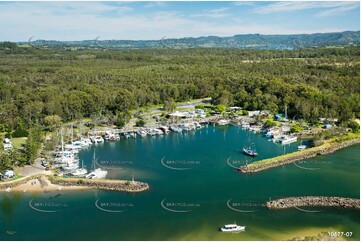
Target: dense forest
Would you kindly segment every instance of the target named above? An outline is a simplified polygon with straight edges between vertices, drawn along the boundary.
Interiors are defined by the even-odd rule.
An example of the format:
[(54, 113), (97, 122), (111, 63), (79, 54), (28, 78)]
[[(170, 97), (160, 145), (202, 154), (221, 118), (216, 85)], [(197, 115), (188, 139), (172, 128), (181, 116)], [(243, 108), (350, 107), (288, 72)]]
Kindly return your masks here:
[(359, 83), (360, 79), (359, 47), (325, 47), (290, 50), (253, 50), (204, 48), (200, 49), (134, 49), (116, 50), (108, 49), (88, 50), (40, 48), (21, 46), (4, 41), (0, 46), (0, 132), (7, 132), (27, 130), (36, 123), (45, 124), (60, 121), (53, 117), (60, 117), (62, 122), (85, 117), (104, 116), (116, 116), (128, 111), (155, 104), (162, 104), (168, 100), (183, 101), (211, 96), (213, 104), (223, 104), (227, 106), (239, 106), (247, 110), (269, 110), (273, 112), (280, 112), (287, 108), (290, 117), (315, 122), (319, 117), (338, 118), (340, 122), (345, 122), (355, 117), (359, 117), (360, 89)]

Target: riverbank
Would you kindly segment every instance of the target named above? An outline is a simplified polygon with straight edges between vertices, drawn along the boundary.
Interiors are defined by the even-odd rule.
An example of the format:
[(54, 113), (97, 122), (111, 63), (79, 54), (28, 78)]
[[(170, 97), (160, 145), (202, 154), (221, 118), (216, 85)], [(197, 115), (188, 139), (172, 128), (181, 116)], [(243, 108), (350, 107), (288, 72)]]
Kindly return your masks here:
[(149, 189), (149, 184), (136, 181), (115, 180), (99, 179), (66, 178), (63, 178), (51, 176), (39, 175), (34, 175), (26, 177), (13, 181), (8, 182), (0, 183), (0, 193), (5, 191), (10, 192), (44, 192), (66, 190), (79, 190), (94, 189), (115, 191), (128, 192), (141, 192)]
[(288, 154), (268, 159), (258, 161), (248, 165), (240, 166), (238, 170), (243, 173), (254, 173), (292, 163), (297, 161), (314, 157), (320, 155), (324, 155), (332, 153), (340, 149), (350, 146), (355, 145), (360, 143), (359, 135), (358, 137), (350, 140), (343, 141), (346, 137), (338, 137), (319, 146), (300, 151), (295, 152)]
[(267, 208), (272, 209), (285, 209), (299, 207), (338, 207), (345, 208), (360, 209), (360, 200), (354, 198), (336, 197), (314, 196), (304, 196), (300, 197), (291, 197), (274, 200), (270, 201), (266, 203)]

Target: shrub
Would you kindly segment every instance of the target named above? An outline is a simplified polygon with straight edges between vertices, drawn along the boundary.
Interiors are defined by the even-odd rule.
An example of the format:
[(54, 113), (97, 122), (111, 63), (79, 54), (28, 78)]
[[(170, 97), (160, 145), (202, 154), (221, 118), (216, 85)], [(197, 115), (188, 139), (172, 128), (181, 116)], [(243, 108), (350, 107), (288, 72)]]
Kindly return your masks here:
[(347, 127), (353, 130), (351, 131), (354, 133), (358, 133), (360, 130), (360, 126), (356, 121), (352, 121), (348, 123)]
[(269, 119), (267, 119), (264, 125), (266, 128), (269, 128), (277, 126), (277, 123)]
[(296, 124), (292, 124), (294, 125), (291, 125), (291, 127), (290, 131), (293, 133), (297, 133), (303, 130), (303, 129), (300, 125)]
[(27, 137), (28, 135), (28, 131), (25, 129), (21, 127), (20, 127), (14, 131), (11, 135), (13, 138), (22, 137)]
[(310, 141), (310, 147), (315, 147), (319, 146), (323, 144), (323, 141), (321, 139), (317, 138), (316, 138)]
[(137, 121), (136, 124), (137, 127), (144, 127), (145, 123), (146, 122), (142, 119), (141, 119)]

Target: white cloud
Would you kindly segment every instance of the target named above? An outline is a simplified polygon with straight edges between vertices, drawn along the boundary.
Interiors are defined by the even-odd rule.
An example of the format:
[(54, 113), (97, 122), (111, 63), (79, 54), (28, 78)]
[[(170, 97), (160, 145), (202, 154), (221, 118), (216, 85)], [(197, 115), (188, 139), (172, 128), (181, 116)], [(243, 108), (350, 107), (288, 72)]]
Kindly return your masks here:
[(325, 9), (327, 10), (322, 10), (316, 15), (321, 16), (328, 16), (334, 14), (340, 14), (356, 8), (360, 6), (359, 2), (353, 1), (348, 1), (318, 2), (312, 2), (308, 1), (300, 2), (293, 1), (291, 2), (275, 2), (265, 5), (254, 8), (254, 12), (261, 14), (267, 14), (281, 12), (295, 11), (299, 10), (314, 9)]
[(216, 18), (220, 18), (232, 15), (228, 13), (225, 12), (230, 9), (228, 7), (224, 7), (224, 8), (213, 9), (209, 10), (204, 10), (204, 13), (194, 14), (190, 16), (197, 17), (205, 17)]
[(233, 2), (232, 1), (233, 5), (238, 6), (254, 6), (255, 4), (255, 2), (249, 1), (235, 1), (237, 2)]
[[(32, 3), (17, 2), (6, 4), (0, 4), (0, 28), (3, 33), (0, 40), (25, 41), (34, 36), (33, 40), (40, 39), (73, 40), (95, 39), (98, 35), (100, 40), (113, 39), (151, 39), (158, 40), (165, 36), (169, 38), (194, 37), (213, 35), (220, 36), (230, 36), (238, 34), (258, 33), (267, 34), (280, 34), (326, 32), (334, 32), (346, 30), (337, 28), (323, 28), (314, 26), (306, 30), (301, 26), (289, 26), (281, 24), (261, 23), (254, 21), (250, 24), (246, 14), (227, 19), (227, 23), (216, 18), (212, 19), (206, 18), (193, 18), (185, 12), (173, 11), (158, 11), (145, 14), (131, 9), (126, 5), (116, 5), (99, 2), (88, 2), (83, 4), (78, 2), (56, 3), (43, 2), (38, 4)], [(227, 8), (220, 8), (216, 9), (209, 9), (199, 14), (210, 14), (217, 16), (228, 14), (232, 10)]]
[(326, 10), (321, 11), (315, 15), (321, 17), (330, 16), (339, 15), (344, 14), (349, 11), (358, 8), (360, 6), (358, 2), (357, 3), (341, 6), (339, 6), (339, 7)]
[(159, 8), (168, 6), (167, 2), (161, 1), (152, 1), (154, 2), (150, 2), (143, 6), (146, 8)]

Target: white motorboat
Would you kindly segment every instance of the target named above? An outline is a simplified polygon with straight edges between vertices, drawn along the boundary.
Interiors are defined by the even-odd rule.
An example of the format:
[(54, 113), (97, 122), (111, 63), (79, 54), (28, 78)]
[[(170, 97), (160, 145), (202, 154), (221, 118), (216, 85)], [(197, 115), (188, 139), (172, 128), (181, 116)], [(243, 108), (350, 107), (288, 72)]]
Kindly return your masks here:
[(298, 148), (298, 150), (303, 150), (307, 148), (307, 146), (305, 145), (300, 145), (296, 148)]
[(228, 120), (222, 119), (217, 122), (219, 126), (220, 125), (226, 125), (230, 122), (226, 121)]
[(223, 232), (236, 232), (245, 231), (246, 226), (240, 226), (236, 224), (227, 224), (229, 225), (224, 225), (220, 230)]
[(154, 129), (147, 129), (146, 131), (148, 135), (153, 136), (157, 135), (156, 134), (156, 131), (155, 133)]
[(142, 130), (140, 130), (136, 133), (139, 135), (142, 137), (148, 136), (147, 135), (146, 131)]
[(168, 134), (170, 131), (168, 127), (166, 126), (161, 126), (160, 129), (165, 133), (163, 134)]
[(188, 131), (194, 130), (195, 128), (196, 127), (192, 125), (194, 124), (186, 123), (184, 124), (183, 124), (180, 126), (183, 130)]
[(95, 140), (94, 138), (95, 143), (103, 143), (104, 141), (104, 139), (100, 136), (95, 136)]
[(255, 151), (256, 150), (251, 148), (253, 147), (244, 147), (243, 149), (243, 153), (250, 156), (256, 156), (259, 154)]
[(170, 126), (170, 129), (174, 132), (178, 132), (179, 133), (183, 131), (183, 129), (177, 126)]
[(198, 129), (202, 128), (201, 124), (198, 122), (194, 122), (194, 124), (196, 128), (197, 129)]
[(297, 141), (297, 137), (288, 136), (284, 136), (279, 138), (279, 142), (282, 144), (288, 144), (293, 143)]
[(79, 168), (79, 163), (69, 163), (67, 164), (63, 166), (62, 165), (62, 169), (66, 172), (72, 172)]
[(244, 122), (241, 122), (241, 128), (244, 129), (250, 129), (250, 123), (246, 122), (242, 121)]
[(88, 179), (101, 179), (106, 177), (107, 173), (107, 171), (105, 170), (100, 169), (102, 168), (98, 168), (96, 169), (92, 172), (86, 175), (85, 177)]
[(165, 133), (160, 129), (155, 128), (153, 131), (156, 132), (154, 133), (158, 135), (162, 135)]

